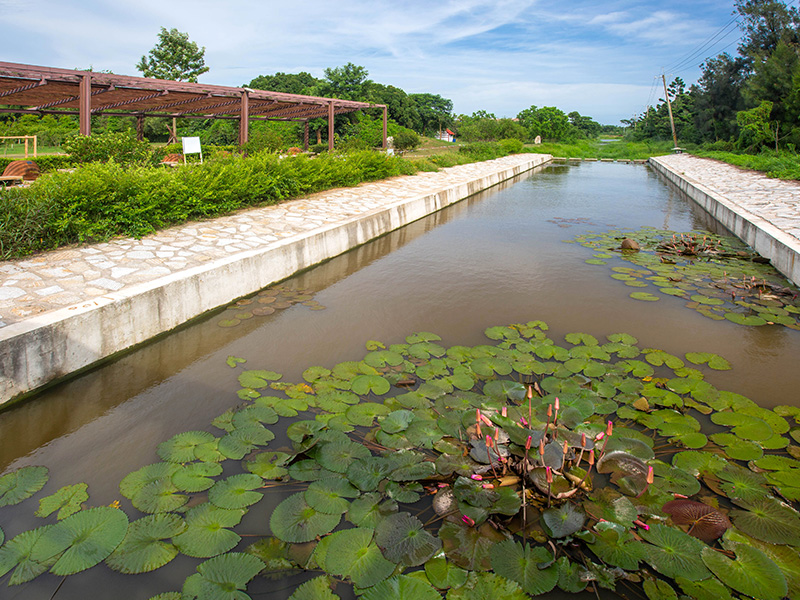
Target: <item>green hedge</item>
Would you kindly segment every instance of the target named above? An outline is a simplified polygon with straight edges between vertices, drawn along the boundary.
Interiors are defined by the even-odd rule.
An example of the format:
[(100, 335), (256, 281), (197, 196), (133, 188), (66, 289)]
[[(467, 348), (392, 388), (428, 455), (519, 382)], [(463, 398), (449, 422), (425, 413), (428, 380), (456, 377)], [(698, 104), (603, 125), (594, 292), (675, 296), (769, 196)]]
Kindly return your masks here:
[(43, 155), (35, 157), (29, 156), (27, 159), (0, 157), (0, 173), (5, 170), (8, 164), (16, 160), (32, 160), (39, 166), (42, 172), (54, 171), (59, 169), (70, 168), (74, 165), (74, 161), (70, 156), (64, 155)]
[(357, 183), (415, 172), (411, 164), (398, 157), (368, 151), (349, 154), (324, 154), (313, 159), (304, 156), (282, 159), (273, 154), (263, 153), (247, 158), (231, 156), (176, 168), (124, 167), (114, 162), (82, 164), (73, 173), (55, 172), (43, 175), (30, 188), (10, 187), (0, 191), (0, 259), (10, 259), (72, 243), (98, 241), (121, 235), (140, 237), (177, 223), (222, 215), (244, 207), (271, 204), (333, 187), (353, 186)]

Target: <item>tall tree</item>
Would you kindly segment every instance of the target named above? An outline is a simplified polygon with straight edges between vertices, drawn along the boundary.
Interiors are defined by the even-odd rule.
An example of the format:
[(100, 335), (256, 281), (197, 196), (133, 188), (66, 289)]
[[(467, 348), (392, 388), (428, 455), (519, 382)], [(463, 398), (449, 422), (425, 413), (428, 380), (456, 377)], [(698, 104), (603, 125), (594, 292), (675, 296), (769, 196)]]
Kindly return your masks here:
[(432, 135), (441, 129), (449, 126), (453, 120), (452, 112), (453, 108), (452, 100), (444, 98), (438, 95), (427, 93), (409, 94), (409, 96), (416, 105), (421, 123), (421, 131), (422, 135)]
[(180, 32), (175, 28), (168, 30), (161, 26), (158, 43), (151, 49), (147, 56), (142, 56), (136, 67), (146, 77), (179, 81), (197, 82), (198, 76), (209, 71), (204, 62), (205, 47), (199, 48), (195, 42), (190, 41), (187, 33)]
[(324, 71), (325, 80), (321, 86), (321, 90), (324, 95), (346, 100), (361, 101), (366, 100), (369, 86), (373, 83), (368, 78), (368, 72), (365, 67), (356, 65), (352, 63), (348, 63), (340, 67), (332, 68), (326, 68)]
[(799, 32), (800, 24), (800, 14), (796, 8), (787, 6), (784, 2), (777, 0), (736, 0), (735, 5), (736, 10), (742, 18), (741, 26), (744, 32), (739, 49), (741, 55), (750, 60), (767, 57), (775, 50), (781, 41), (793, 44), (800, 42)]
[(253, 79), (245, 87), (270, 91), (303, 95), (314, 95), (318, 87), (322, 82), (306, 72), (296, 73), (298, 74), (278, 72), (273, 75), (261, 75)]

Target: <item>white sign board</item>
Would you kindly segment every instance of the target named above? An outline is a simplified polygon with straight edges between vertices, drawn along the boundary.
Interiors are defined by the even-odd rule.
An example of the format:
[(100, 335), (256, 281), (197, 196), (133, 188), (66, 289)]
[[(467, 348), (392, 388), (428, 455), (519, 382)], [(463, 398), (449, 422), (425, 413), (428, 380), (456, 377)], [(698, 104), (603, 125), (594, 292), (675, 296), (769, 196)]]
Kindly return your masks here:
[(184, 154), (188, 154), (201, 153), (201, 146), (199, 137), (182, 137), (182, 145)]

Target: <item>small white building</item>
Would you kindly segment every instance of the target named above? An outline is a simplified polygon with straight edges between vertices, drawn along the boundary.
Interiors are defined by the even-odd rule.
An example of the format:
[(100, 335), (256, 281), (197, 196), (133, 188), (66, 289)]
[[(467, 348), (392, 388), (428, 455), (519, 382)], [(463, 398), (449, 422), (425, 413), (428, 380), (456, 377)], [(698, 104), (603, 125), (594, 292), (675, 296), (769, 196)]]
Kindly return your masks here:
[(437, 134), (436, 138), (443, 141), (454, 142), (456, 141), (456, 137), (454, 132), (448, 129), (446, 129), (438, 134)]

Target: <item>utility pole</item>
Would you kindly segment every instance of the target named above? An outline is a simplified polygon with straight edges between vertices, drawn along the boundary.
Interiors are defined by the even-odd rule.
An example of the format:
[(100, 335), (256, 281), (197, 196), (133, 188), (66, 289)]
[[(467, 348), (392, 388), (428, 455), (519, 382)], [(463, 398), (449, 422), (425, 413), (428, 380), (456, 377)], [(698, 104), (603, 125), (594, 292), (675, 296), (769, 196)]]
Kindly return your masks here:
[(675, 128), (672, 110), (668, 92), (666, 84), (665, 76), (666, 75), (662, 74), (662, 80), (664, 88), (666, 100), (668, 106), (668, 110), (673, 138), (674, 143), (674, 147), (677, 152), (678, 145)]

